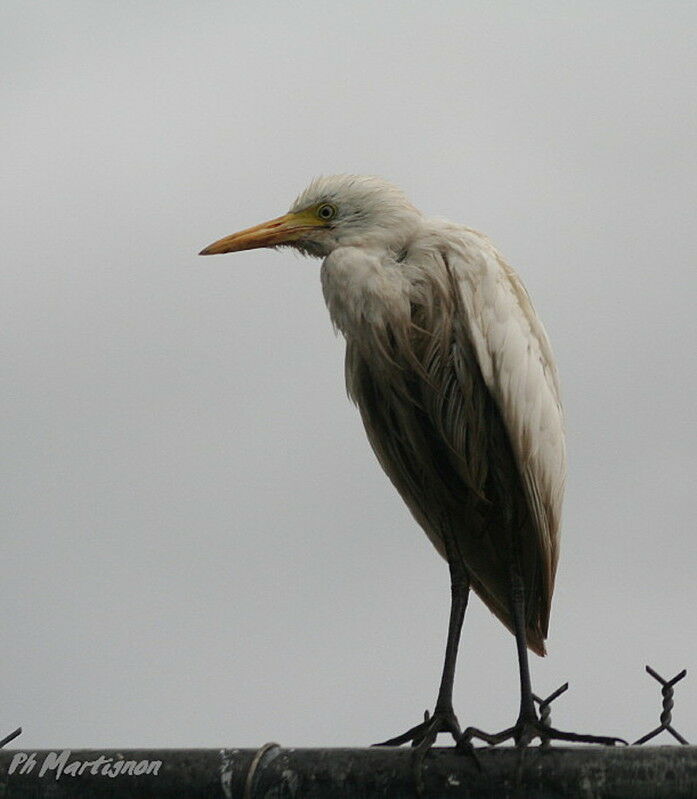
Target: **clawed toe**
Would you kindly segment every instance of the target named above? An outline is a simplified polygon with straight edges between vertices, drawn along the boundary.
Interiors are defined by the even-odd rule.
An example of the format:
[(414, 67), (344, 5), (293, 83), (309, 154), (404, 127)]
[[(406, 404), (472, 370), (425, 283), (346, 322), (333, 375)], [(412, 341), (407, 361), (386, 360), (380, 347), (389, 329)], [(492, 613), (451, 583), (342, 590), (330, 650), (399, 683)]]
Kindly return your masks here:
[(413, 751), (413, 759), (412, 768), (418, 797), (424, 795), (423, 766), (426, 755), (433, 746), (439, 733), (450, 733), (455, 741), (459, 751), (471, 755), (474, 759), (476, 766), (482, 769), (471, 744), (462, 743), (463, 735), (458, 721), (453, 710), (449, 708), (444, 710), (436, 709), (432, 717), (427, 709), (424, 714), (424, 721), (408, 730), (402, 734), (374, 746), (399, 746), (410, 741)]
[(432, 717), (427, 709), (424, 714), (424, 721), (401, 734), (385, 741), (375, 744), (375, 746), (399, 746), (410, 741), (412, 746), (426, 750), (433, 746), (438, 734), (442, 732), (450, 733), (456, 742), (461, 738), (462, 734), (459, 723), (452, 709), (441, 710), (436, 709)]
[(469, 747), (474, 739), (479, 740), (493, 746), (512, 739), (518, 747), (523, 748), (528, 746), (535, 738), (539, 739), (543, 746), (552, 741), (564, 741), (612, 746), (619, 743), (627, 745), (627, 741), (619, 737), (582, 734), (564, 731), (548, 726), (539, 719), (519, 719), (515, 725), (497, 733), (488, 733), (474, 727), (469, 727), (465, 730), (458, 743), (458, 748)]

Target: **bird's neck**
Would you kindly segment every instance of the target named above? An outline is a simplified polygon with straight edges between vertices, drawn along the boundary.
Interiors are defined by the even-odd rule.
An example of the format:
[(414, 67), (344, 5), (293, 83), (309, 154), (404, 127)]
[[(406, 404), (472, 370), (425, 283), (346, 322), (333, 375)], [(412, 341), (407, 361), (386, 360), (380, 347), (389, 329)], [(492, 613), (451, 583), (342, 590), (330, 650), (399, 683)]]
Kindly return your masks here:
[(324, 260), (321, 271), (322, 286), (325, 299), (333, 324), (348, 339), (359, 340), (370, 330), (384, 330), (403, 323), (410, 318), (410, 284), (400, 265), (388, 251), (376, 249), (371, 251), (356, 247), (341, 247), (336, 249)]

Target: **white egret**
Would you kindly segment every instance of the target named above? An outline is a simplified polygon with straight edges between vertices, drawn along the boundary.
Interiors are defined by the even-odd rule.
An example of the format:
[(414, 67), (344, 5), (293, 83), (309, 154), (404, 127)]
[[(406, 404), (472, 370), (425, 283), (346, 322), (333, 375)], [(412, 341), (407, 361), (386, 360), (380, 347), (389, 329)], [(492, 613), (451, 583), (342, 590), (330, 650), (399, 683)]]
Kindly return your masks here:
[[(349, 395), (359, 407), (368, 437), (381, 465), (438, 552), (449, 564), (452, 598), (444, 667), (434, 712), (425, 721), (385, 743), (395, 745), (409, 741), (424, 752), (441, 732), (450, 732), (459, 743), (479, 738), (494, 744), (510, 738), (523, 747), (534, 738), (611, 743), (616, 739), (563, 732), (545, 727), (536, 716), (526, 649), (544, 655), (559, 547), (560, 520), (566, 468), (564, 432), (557, 371), (546, 333), (518, 276), (484, 235), (462, 225), (423, 216), (393, 185), (374, 177), (340, 175), (318, 178), (298, 197), (287, 214), (217, 241), (201, 252), (205, 255), (288, 245), (308, 255), (323, 258), (321, 281), (331, 320), (346, 339), (346, 380)], [(520, 680), (520, 712), (514, 726), (492, 735), (470, 727), (463, 734), (451, 704), (455, 662), (470, 586), (516, 638)]]

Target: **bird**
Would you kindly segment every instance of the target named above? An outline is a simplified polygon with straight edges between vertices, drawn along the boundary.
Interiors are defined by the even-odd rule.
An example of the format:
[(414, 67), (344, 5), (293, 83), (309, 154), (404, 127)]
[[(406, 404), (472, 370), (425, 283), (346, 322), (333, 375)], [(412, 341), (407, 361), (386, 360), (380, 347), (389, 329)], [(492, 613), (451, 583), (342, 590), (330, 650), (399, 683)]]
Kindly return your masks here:
[[(561, 515), (566, 476), (565, 434), (558, 373), (548, 337), (521, 280), (487, 236), (468, 227), (421, 213), (398, 187), (380, 177), (343, 174), (315, 178), (284, 215), (220, 239), (201, 251), (203, 256), (263, 248), (290, 247), (304, 255), (322, 259), (320, 274), (323, 294), (333, 326), (346, 339), (345, 376), (348, 395), (358, 407), (370, 443), (384, 471), (450, 570), (451, 601), (445, 656), (435, 707), (417, 725), (381, 744), (392, 746), (408, 743), (425, 753), (441, 733), (450, 733), (458, 746), (471, 746), (474, 739), (494, 745), (510, 739), (523, 749), (535, 739), (611, 744), (620, 739), (561, 731), (544, 724), (536, 714), (527, 651), (544, 656), (559, 552)], [(471, 589), (516, 638), (521, 703), (515, 723), (496, 734), (471, 726), (463, 731), (453, 708), (453, 687), (459, 640)]]

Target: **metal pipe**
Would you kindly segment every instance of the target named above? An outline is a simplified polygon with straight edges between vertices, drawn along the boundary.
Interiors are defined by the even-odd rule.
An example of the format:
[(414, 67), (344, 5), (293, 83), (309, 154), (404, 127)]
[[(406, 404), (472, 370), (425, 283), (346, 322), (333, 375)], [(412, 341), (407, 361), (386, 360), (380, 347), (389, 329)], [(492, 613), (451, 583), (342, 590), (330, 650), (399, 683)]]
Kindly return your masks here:
[[(372, 797), (411, 799), (417, 797), (413, 752), (410, 748), (330, 749), (294, 749), (268, 743), (259, 749), (181, 750), (0, 750), (0, 795), (5, 799), (62, 799), (67, 797), (158, 799), (186, 797), (190, 799), (354, 799)], [(693, 799), (697, 794), (697, 747), (643, 747), (571, 747), (529, 748), (522, 753), (512, 748), (476, 749), (476, 757), (450, 748), (435, 748), (424, 760), (422, 776), (424, 790), (421, 796), (442, 799), (528, 799), (543, 796), (547, 799)]]

